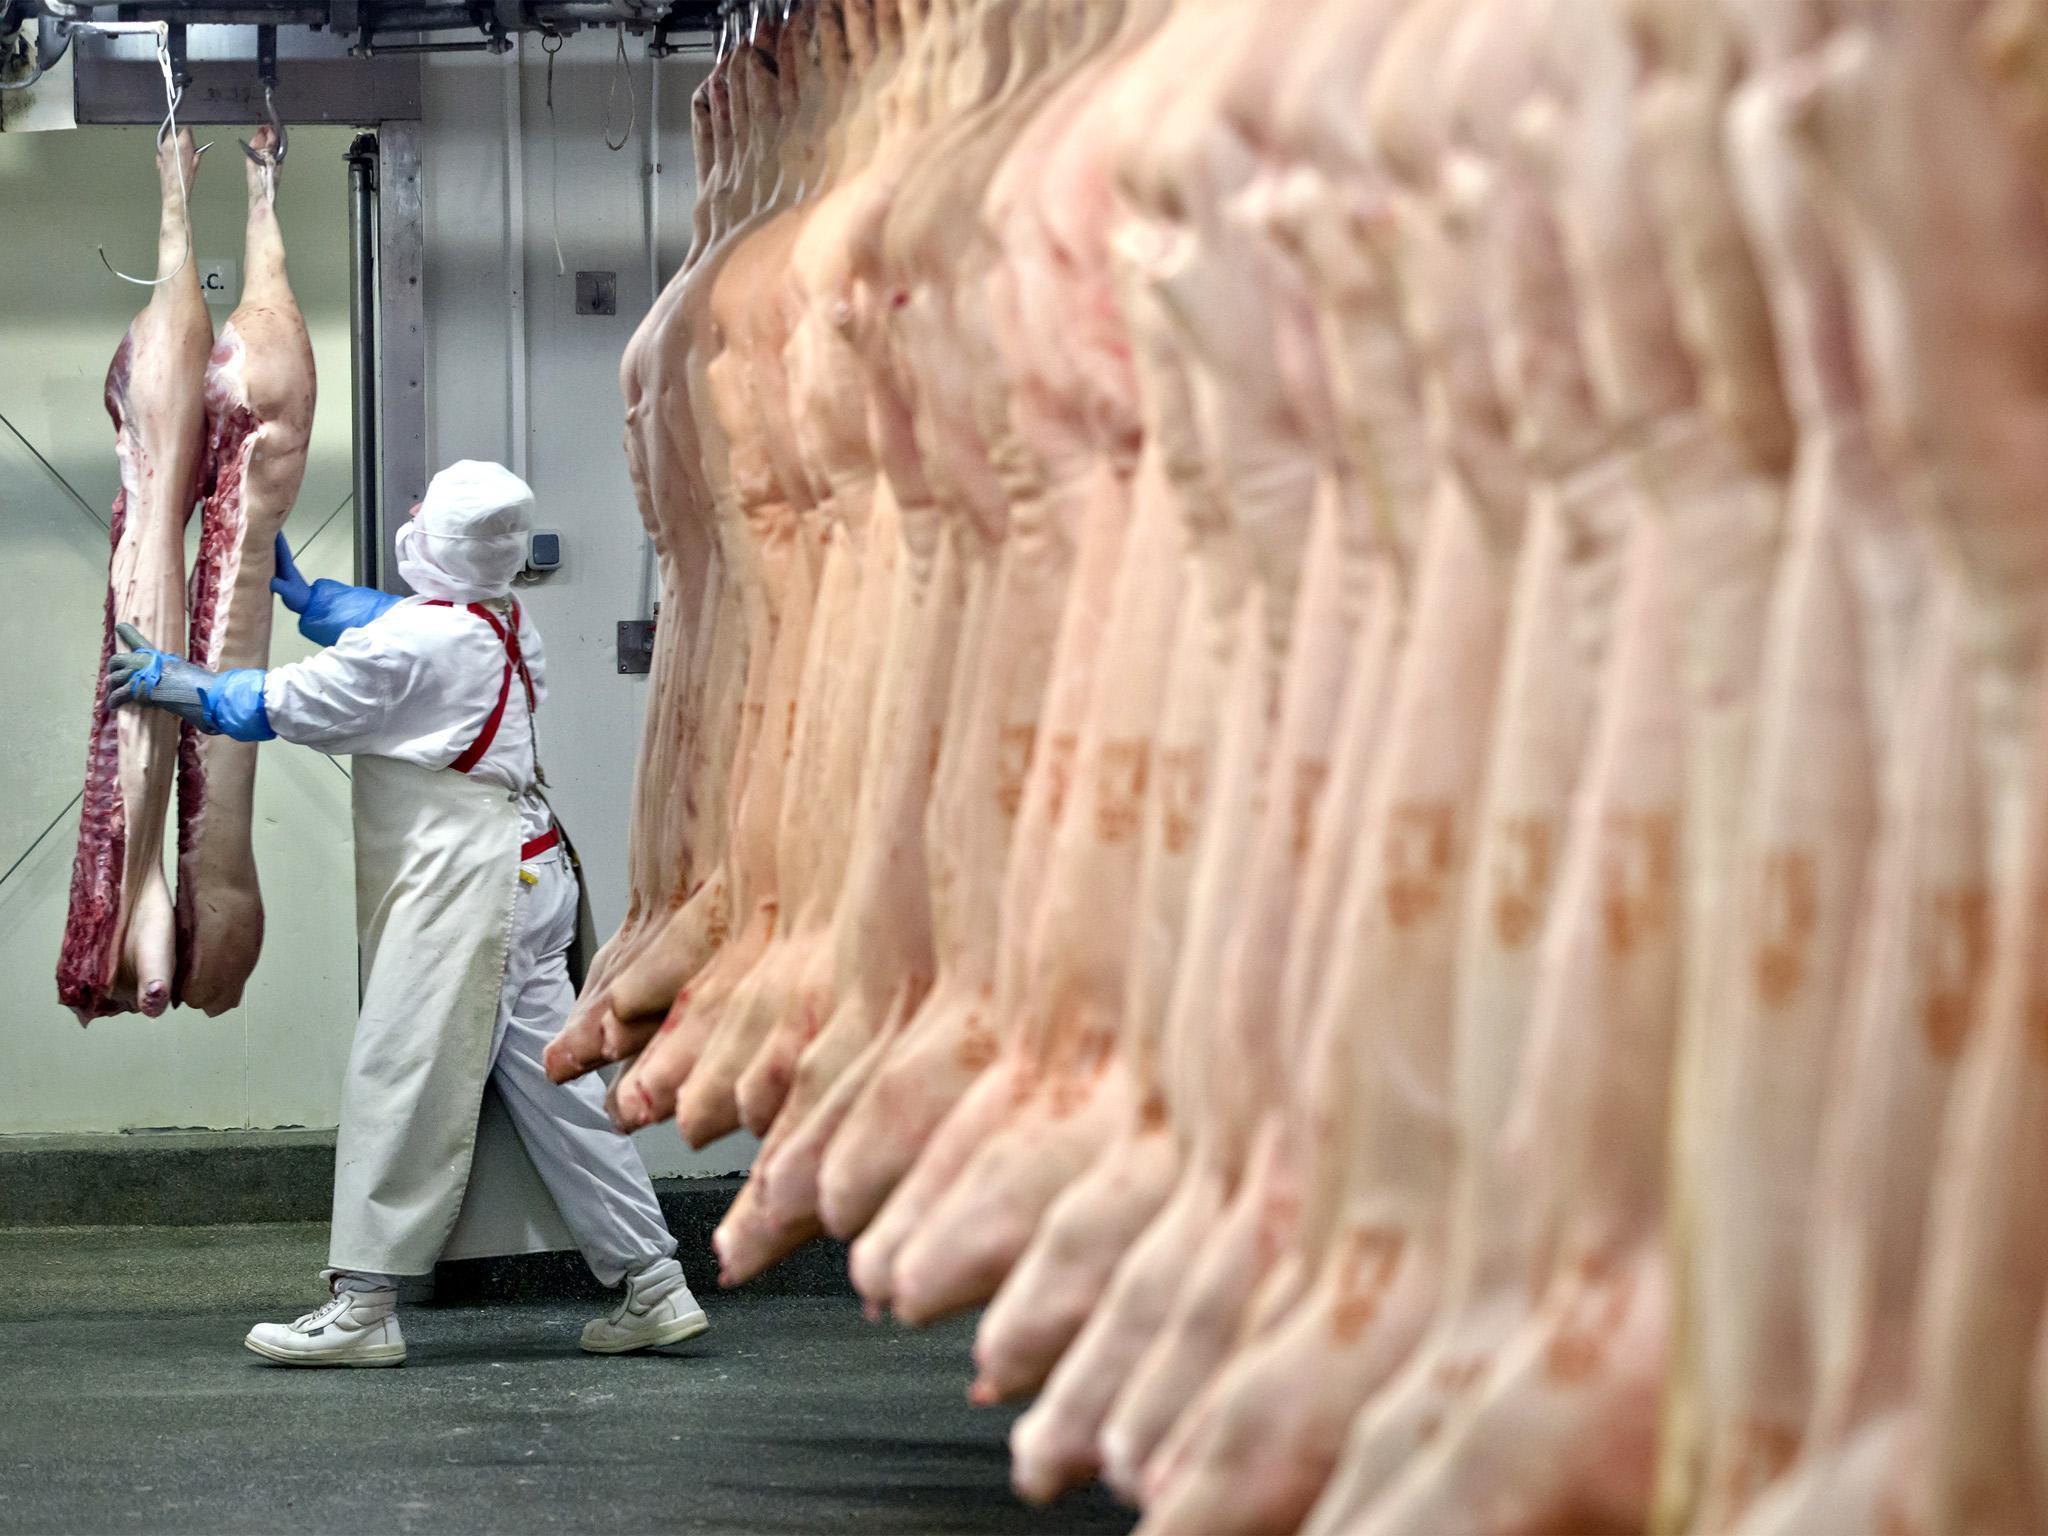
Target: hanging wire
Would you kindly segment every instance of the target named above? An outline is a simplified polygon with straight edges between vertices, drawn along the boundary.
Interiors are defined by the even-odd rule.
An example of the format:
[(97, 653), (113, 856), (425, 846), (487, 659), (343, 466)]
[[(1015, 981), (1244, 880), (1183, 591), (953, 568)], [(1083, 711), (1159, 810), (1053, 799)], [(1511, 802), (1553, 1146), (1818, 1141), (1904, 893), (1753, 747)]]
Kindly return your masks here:
[(0, 886), (4, 886), (51, 834), (80, 802), (85, 791), (82, 787), (54, 818), (0, 876)]
[[(169, 45), (169, 29), (167, 23), (153, 23), (157, 41), (156, 54), (166, 93), (167, 111), (156, 137), (157, 148), (161, 149), (167, 138), (174, 142), (179, 131), (176, 116), (183, 90), (175, 83)], [(183, 253), (177, 266), (169, 273), (155, 279), (134, 277), (113, 267), (102, 245), (96, 247), (102, 263), (111, 274), (133, 285), (155, 287), (169, 282), (181, 273), (192, 258), (190, 187), (181, 156), (178, 157), (178, 171), (185, 236)], [(212, 147), (210, 143), (195, 150), (195, 164), (199, 155)]]
[[(637, 124), (637, 99), (634, 91), (626, 48), (625, 31), (622, 25), (617, 31), (617, 49), (615, 70), (607, 99), (604, 126), (605, 141), (608, 149), (615, 153), (623, 149), (630, 140)], [(619, 83), (624, 78), (629, 100), (629, 120), (625, 130), (614, 142), (611, 130), (613, 110)]]
[(549, 127), (551, 236), (559, 276), (566, 274), (566, 267), (559, 237), (559, 137), (552, 94), (554, 79), (555, 56), (561, 51), (565, 41), (561, 33), (549, 32), (543, 34), (541, 45), (547, 61), (545, 101)]

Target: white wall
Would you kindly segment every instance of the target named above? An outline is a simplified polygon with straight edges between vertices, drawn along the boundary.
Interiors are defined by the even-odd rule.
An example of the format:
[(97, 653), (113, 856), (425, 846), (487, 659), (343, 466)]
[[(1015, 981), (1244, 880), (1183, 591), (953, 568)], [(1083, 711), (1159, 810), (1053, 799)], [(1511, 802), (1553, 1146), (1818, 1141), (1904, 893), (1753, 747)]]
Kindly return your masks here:
[[(646, 679), (616, 673), (615, 624), (639, 616), (642, 536), (624, 460), (618, 368), (623, 349), (649, 302), (645, 168), (652, 65), (639, 52), (622, 76), (610, 34), (572, 37), (555, 59), (550, 123), (546, 61), (534, 39), (524, 41), (518, 60), (471, 54), (429, 57), (425, 74), (423, 139), (430, 466), (461, 457), (497, 458), (521, 470), (537, 490), (539, 523), (563, 533), (564, 568), (521, 594), (547, 642), (551, 697), (541, 716), (542, 750), (555, 805), (585, 861), (601, 935), (624, 911), (627, 825)], [(702, 63), (677, 57), (662, 64), (659, 270), (665, 280), (687, 249), (695, 178), (689, 139), (689, 94), (702, 77)], [(753, 1139), (739, 1135), (693, 1155), (670, 1127), (654, 1127), (638, 1141), (655, 1172), (733, 1172), (751, 1158)], [(574, 314), (574, 273), (579, 269), (608, 270), (617, 275), (618, 314), (611, 318)], [(608, 99), (613, 142), (633, 129), (617, 153), (604, 142)], [(557, 272), (554, 241), (558, 232), (565, 271)]]
[[(53, 975), (77, 821), (63, 809), (82, 781), (84, 729), (97, 657), (106, 554), (105, 516), (117, 483), (100, 393), (106, 364), (144, 293), (106, 274), (93, 245), (132, 270), (149, 259), (157, 198), (146, 128), (0, 137), (0, 253), (17, 284), (0, 304), (0, 408), (50, 465), (0, 425), (0, 525), (16, 600), (0, 606), (0, 655), (39, 660), (10, 678), (7, 703), (36, 727), (0, 733), (0, 872), (54, 819), (56, 826), (0, 887), (0, 972), (19, 981), (0, 1005), (0, 1133), (166, 1127), (333, 1126), (356, 1000), (347, 781), (331, 759), (290, 748), (266, 748), (258, 780), (257, 837), (270, 931), (245, 1007), (216, 1021), (190, 1014), (99, 1021), (84, 1033), (54, 1001)], [(651, 66), (639, 50), (621, 77), (610, 35), (573, 37), (555, 60), (551, 124), (544, 56), (529, 39), (518, 60), (461, 54), (427, 59), (424, 140), (430, 465), (472, 455), (520, 465), (538, 492), (542, 523), (564, 533), (565, 569), (521, 594), (548, 642), (552, 695), (541, 726), (553, 801), (583, 853), (602, 932), (624, 908), (627, 820), (646, 679), (616, 674), (614, 623), (638, 615), (642, 539), (622, 456), (618, 359), (650, 297), (645, 250)], [(349, 576), (346, 129), (295, 128), (280, 204), (295, 285), (312, 330), (321, 385), (312, 467), (289, 529), (308, 575)], [(704, 66), (680, 57), (662, 65), (660, 256), (665, 279), (687, 249), (693, 189), (687, 102)], [(240, 257), (242, 183), (231, 131), (221, 130), (193, 195), (201, 258)], [(749, 1162), (754, 1142), (740, 1135), (696, 1155), (663, 1126), (639, 1138), (653, 1172), (731, 1172)], [(573, 274), (579, 267), (616, 272), (619, 314), (605, 319), (573, 314)], [(282, 628), (273, 655), (294, 659), (304, 643)], [(603, 143), (608, 96), (613, 139), (634, 123), (617, 154)], [(567, 275), (557, 274), (552, 236), (558, 227)]]
[[(0, 137), (0, 252), (10, 278), (0, 316), (0, 541), (6, 547), (9, 599), (0, 606), (0, 654), (8, 658), (5, 702), (11, 724), (0, 736), (0, 1024), (0, 1132), (333, 1124), (356, 1000), (348, 781), (332, 759), (295, 749), (265, 751), (256, 783), (256, 847), (269, 920), (265, 951), (241, 1009), (215, 1020), (179, 1009), (158, 1020), (122, 1015), (81, 1028), (55, 1000), (54, 976), (75, 843), (87, 724), (96, 683), (108, 554), (107, 516), (119, 483), (102, 395), (106, 366), (148, 291), (110, 276), (96, 252), (138, 275), (152, 271), (159, 200), (150, 129), (93, 129)], [(292, 277), (312, 334), (320, 385), (310, 469), (287, 528), (308, 575), (348, 576), (350, 488), (345, 129), (296, 129), (279, 196)], [(242, 157), (224, 129), (193, 186), (196, 256), (240, 262), (246, 201)], [(286, 626), (273, 654), (291, 660), (310, 649)]]

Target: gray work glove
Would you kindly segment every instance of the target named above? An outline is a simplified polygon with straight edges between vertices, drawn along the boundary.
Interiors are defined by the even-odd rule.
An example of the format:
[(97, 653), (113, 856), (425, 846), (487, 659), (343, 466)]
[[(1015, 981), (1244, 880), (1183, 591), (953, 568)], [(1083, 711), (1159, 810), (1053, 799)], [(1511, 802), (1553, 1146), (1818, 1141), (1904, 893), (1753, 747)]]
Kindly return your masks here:
[(110, 705), (148, 704), (161, 708), (207, 734), (224, 734), (237, 741), (257, 742), (274, 738), (264, 699), (265, 671), (260, 668), (239, 668), (215, 672), (156, 648), (132, 625), (118, 622), (115, 633), (129, 650), (111, 655), (107, 669)]
[(206, 714), (205, 687), (215, 681), (217, 674), (157, 648), (132, 624), (116, 623), (116, 635), (127, 649), (113, 653), (106, 667), (111, 705), (152, 704), (203, 730), (211, 730)]

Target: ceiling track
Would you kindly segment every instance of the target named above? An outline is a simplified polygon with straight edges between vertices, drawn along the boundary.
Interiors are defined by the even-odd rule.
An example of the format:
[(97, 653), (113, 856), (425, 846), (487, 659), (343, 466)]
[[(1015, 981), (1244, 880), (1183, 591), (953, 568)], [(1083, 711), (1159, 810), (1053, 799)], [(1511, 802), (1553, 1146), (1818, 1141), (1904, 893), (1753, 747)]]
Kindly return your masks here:
[(700, 42), (715, 31), (724, 7), (719, 0), (127, 0), (106, 4), (69, 3), (65, 0), (0, 0), (0, 59), (4, 59), (6, 44), (32, 18), (39, 21), (38, 64), (52, 64), (73, 30), (96, 23), (167, 23), (174, 32), (173, 57), (182, 57), (184, 28), (211, 26), (253, 26), (324, 31), (348, 39), (353, 54), (510, 50), (512, 37), (523, 32), (562, 36), (590, 27), (615, 28), (647, 37), (649, 53), (657, 57), (680, 50), (684, 33)]

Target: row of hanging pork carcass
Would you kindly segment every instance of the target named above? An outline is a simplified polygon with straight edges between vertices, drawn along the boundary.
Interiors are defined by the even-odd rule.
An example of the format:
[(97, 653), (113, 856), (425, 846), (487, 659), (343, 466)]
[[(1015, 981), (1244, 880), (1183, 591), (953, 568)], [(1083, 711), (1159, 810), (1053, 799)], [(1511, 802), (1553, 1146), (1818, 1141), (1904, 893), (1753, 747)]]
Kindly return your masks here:
[(734, 1284), (824, 1231), (852, 1239), (852, 1277), (871, 1307), (917, 1324), (981, 1304), (974, 1398), (1037, 1397), (1012, 1434), (1017, 1488), (1035, 1500), (1100, 1474), (1162, 1532), (2017, 1531), (2048, 1520), (2048, 1350), (2036, 1351), (2048, 1278), (2048, 767), (2035, 726), (2048, 561), (2048, 6), (2022, 0), (846, 0), (732, 37), (696, 102), (697, 240), (625, 356), (626, 448), (663, 575), (662, 621), (635, 800), (630, 908), (550, 1059), (559, 1076), (621, 1059), (614, 1114), (704, 1143), (744, 1124), (766, 1140), (716, 1245)]

